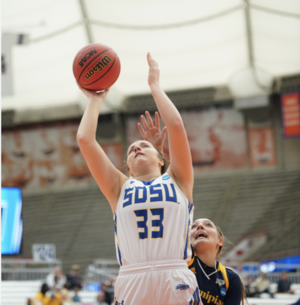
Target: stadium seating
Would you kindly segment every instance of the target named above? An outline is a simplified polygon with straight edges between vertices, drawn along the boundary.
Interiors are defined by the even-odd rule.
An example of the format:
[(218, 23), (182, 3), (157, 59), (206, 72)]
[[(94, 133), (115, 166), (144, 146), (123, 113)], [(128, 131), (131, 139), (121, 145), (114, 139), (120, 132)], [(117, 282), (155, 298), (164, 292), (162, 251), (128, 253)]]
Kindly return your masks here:
[[(299, 239), (297, 235), (300, 229), (299, 224), (300, 211), (299, 207), (300, 189), (300, 170), (270, 170), (265, 172), (237, 173), (218, 178), (200, 177), (195, 179), (195, 215), (194, 219), (201, 217), (205, 217), (209, 218), (219, 225), (227, 238), (234, 244), (247, 235), (265, 232), (268, 237), (267, 243), (251, 259), (256, 261), (266, 259), (293, 255), (291, 250), (300, 248)], [(273, 257), (269, 255), (273, 252)], [(288, 221), (289, 226), (282, 224), (287, 224)]]
[[(285, 197), (290, 191), (290, 187), (297, 183), (299, 187), (300, 179), (299, 171), (290, 171), (286, 172), (276, 171), (274, 172), (270, 172), (255, 174), (241, 176), (240, 184), (235, 197), (233, 200), (232, 207), (224, 229), (229, 239), (234, 243), (245, 234), (253, 233), (266, 230), (268, 222), (274, 222), (274, 218), (272, 217), (272, 213), (279, 198)], [(284, 210), (289, 202), (285, 202), (282, 206)], [(260, 221), (262, 225), (261, 224), (258, 228), (257, 225)], [(280, 217), (283, 217), (280, 212)]]
[(115, 257), (114, 238), (114, 226), (110, 207), (100, 191), (95, 185), (87, 189), (83, 189), (72, 191), (31, 195), (23, 197), (24, 203), (23, 215), (24, 231), (24, 256), (31, 256), (31, 245), (35, 243), (52, 243), (56, 245), (56, 256), (63, 258), (63, 265), (64, 273), (68, 272), (71, 264), (77, 263), (81, 265), (82, 270), (96, 258), (101, 257)]
[[(29, 298), (33, 298), (38, 292), (43, 281), (3, 281), (1, 284), (1, 305), (22, 305), (26, 304), (26, 300)], [(80, 291), (79, 293), (82, 303), (89, 304), (94, 303), (96, 300), (97, 292), (93, 291)]]
[[(297, 204), (300, 194), (300, 170), (277, 170), (258, 172), (249, 171), (220, 174), (195, 174), (194, 196), (195, 212), (194, 218), (207, 217), (221, 227), (226, 237), (235, 244), (247, 233), (255, 233), (265, 231), (268, 236), (267, 244), (256, 254), (255, 259), (266, 258), (269, 252), (277, 253), (282, 249), (293, 249), (300, 246), (296, 237), (300, 210)], [(24, 193), (23, 221), (24, 225), (23, 256), (28, 257), (32, 256), (31, 245), (37, 243), (55, 243), (57, 258), (62, 259), (64, 272), (68, 272), (71, 264), (76, 263), (81, 265), (82, 270), (95, 259), (100, 258), (115, 259), (114, 234), (114, 226), (112, 214), (109, 204), (97, 186), (93, 184), (87, 187), (64, 191), (49, 191), (39, 194), (30, 194)], [(295, 225), (281, 226), (282, 222), (289, 221)], [(278, 240), (279, 236), (284, 236), (279, 244)]]
[[(42, 281), (3, 281), (1, 285), (1, 305), (25, 305), (28, 298), (33, 298), (38, 291), (41, 285)], [(264, 295), (260, 298), (249, 298), (247, 302), (251, 305), (285, 305), (290, 304), (294, 302), (300, 298), (300, 294), (294, 295), (276, 294), (274, 299), (269, 298), (268, 295)], [(91, 291), (80, 291), (79, 296), (81, 297), (82, 303), (89, 304), (94, 303), (96, 298), (97, 292)], [(300, 291), (300, 284), (294, 285), (292, 287), (295, 291)]]

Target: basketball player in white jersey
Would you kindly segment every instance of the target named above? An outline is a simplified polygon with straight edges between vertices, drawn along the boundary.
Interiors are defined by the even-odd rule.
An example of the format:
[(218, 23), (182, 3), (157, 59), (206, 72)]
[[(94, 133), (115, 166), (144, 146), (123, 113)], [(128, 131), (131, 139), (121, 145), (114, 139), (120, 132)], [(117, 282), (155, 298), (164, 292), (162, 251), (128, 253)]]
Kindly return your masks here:
[(92, 174), (111, 206), (115, 223), (115, 236), (117, 257), (121, 266), (115, 287), (115, 304), (129, 305), (180, 304), (200, 304), (200, 298), (199, 291), (194, 274), (188, 269), (186, 261), (189, 256), (189, 231), (192, 220), (193, 206), (192, 202), (193, 178), (193, 171), (190, 150), (184, 126), (179, 112), (161, 88), (159, 82), (159, 70), (158, 65), (148, 52), (147, 57), (149, 68), (148, 82), (157, 107), (169, 133), (170, 164), (166, 173), (162, 175), (161, 171), (164, 164), (163, 158), (150, 142), (144, 140), (132, 143), (127, 152), (127, 161), (130, 177), (126, 176), (115, 168), (96, 141), (95, 137), (100, 107), (108, 92), (96, 93), (80, 88), (89, 100), (78, 131), (77, 137), (79, 146)]

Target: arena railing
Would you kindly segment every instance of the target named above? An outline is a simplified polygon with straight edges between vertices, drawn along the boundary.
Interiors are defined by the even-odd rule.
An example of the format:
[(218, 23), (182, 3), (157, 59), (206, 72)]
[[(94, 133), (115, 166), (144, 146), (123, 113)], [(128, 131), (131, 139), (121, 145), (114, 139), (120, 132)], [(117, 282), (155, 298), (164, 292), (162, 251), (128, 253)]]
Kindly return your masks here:
[(84, 279), (84, 283), (86, 284), (97, 283), (99, 282), (104, 283), (108, 281), (111, 277), (115, 277), (114, 278), (118, 275), (119, 271), (119, 265), (117, 261), (117, 260), (98, 259), (93, 261), (93, 265), (89, 265), (86, 269)]
[[(233, 268), (241, 275), (244, 280), (246, 277), (250, 276), (254, 279), (258, 277), (262, 272), (266, 273), (268, 280), (272, 283), (276, 283), (280, 280), (281, 274), (283, 270), (293, 270), (293, 272), (288, 272), (288, 279), (294, 284), (300, 284), (300, 264), (286, 264), (266, 263), (248, 262), (250, 263), (236, 264), (229, 264), (231, 265), (225, 264), (225, 265)], [(272, 268), (274, 270), (282, 270), (280, 271), (272, 272)]]
[(40, 280), (44, 280), (49, 273), (52, 272), (55, 266), (61, 266), (62, 264), (60, 260), (55, 260), (47, 262), (37, 262), (32, 259), (6, 259), (2, 259), (1, 277), (2, 281), (25, 281)]
[[(111, 260), (99, 259), (93, 261), (93, 265), (89, 265), (86, 270), (85, 277), (85, 283), (106, 282), (111, 276), (116, 277), (119, 272), (119, 266), (117, 260)], [(258, 277), (262, 271), (261, 266), (266, 264), (255, 262), (248, 262), (241, 264), (232, 264), (228, 266), (233, 267), (242, 277), (244, 281), (249, 275), (254, 279)], [(273, 267), (280, 270), (293, 269), (294, 272), (289, 272), (288, 277), (292, 284), (300, 284), (300, 265), (296, 264), (276, 264), (274, 263)], [(267, 277), (271, 283), (277, 283), (280, 279), (282, 271), (276, 272), (272, 272), (265, 270)], [(226, 267), (229, 265), (225, 263)], [(246, 269), (248, 271), (243, 271)]]

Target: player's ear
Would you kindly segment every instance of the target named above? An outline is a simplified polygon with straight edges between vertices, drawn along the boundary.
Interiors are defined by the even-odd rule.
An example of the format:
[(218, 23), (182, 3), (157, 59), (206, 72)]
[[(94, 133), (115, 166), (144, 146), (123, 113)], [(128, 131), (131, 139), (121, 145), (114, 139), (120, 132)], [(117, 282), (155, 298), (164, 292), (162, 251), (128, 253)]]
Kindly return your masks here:
[(223, 238), (219, 238), (218, 245), (220, 247), (222, 247), (224, 244), (224, 239)]

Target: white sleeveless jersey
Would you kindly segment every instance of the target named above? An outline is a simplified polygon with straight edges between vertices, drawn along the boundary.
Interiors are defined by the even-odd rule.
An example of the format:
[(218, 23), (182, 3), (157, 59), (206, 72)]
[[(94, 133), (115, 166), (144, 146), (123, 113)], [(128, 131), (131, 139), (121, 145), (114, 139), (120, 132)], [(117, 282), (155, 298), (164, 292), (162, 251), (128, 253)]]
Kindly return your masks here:
[(162, 176), (149, 182), (146, 182), (131, 179), (125, 182), (122, 188), (114, 216), (115, 226), (115, 234), (116, 254), (120, 265), (124, 265), (164, 260), (179, 259), (187, 259), (190, 257), (189, 236), (190, 228), (193, 218), (193, 205), (185, 196), (174, 181), (167, 173)]

